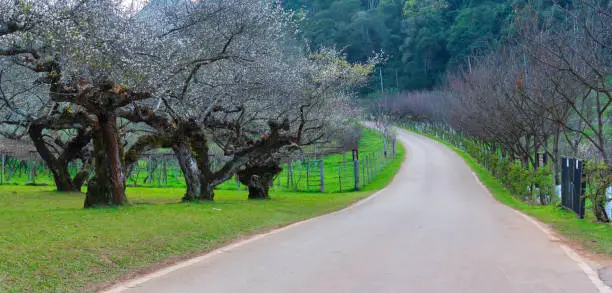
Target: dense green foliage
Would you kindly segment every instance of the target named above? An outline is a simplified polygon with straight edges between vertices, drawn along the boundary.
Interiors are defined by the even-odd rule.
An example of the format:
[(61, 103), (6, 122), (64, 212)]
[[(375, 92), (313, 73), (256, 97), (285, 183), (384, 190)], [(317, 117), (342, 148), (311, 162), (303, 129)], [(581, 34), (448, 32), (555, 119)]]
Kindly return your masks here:
[[(298, 15), (305, 15), (301, 30), (302, 35), (310, 41), (312, 47), (329, 46), (344, 49), (350, 61), (364, 61), (374, 52), (383, 51), (388, 59), (386, 63), (381, 66), (385, 91), (427, 88), (431, 88), (440, 82), (444, 73), (449, 69), (468, 66), (470, 56), (479, 56), (487, 53), (498, 45), (511, 39), (513, 34), (513, 11), (520, 5), (524, 5), (525, 1), (485, 0), (430, 0), (426, 1), (404, 0), (284, 0), (286, 8), (299, 11)], [(377, 77), (372, 82), (370, 90), (380, 90), (380, 81)], [(548, 1), (539, 1), (542, 7), (549, 6)]]

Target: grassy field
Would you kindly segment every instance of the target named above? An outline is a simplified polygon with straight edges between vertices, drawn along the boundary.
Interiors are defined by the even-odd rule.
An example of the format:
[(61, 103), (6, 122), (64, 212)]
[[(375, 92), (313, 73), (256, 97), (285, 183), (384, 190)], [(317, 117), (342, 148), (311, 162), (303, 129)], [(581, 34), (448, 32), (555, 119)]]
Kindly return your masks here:
[[(360, 176), (360, 186), (366, 188), (369, 184), (378, 174), (377, 170), (384, 167), (392, 161), (391, 152), (391, 147), (387, 146), (388, 154), (386, 158), (383, 153), (384, 145), (382, 137), (379, 132), (365, 128), (363, 127), (359, 144)], [(324, 172), (324, 182), (325, 192), (330, 193), (352, 191), (355, 187), (354, 166), (352, 160), (352, 152), (325, 156), (323, 160)], [(293, 182), (296, 189), (302, 191), (320, 191), (320, 186), (319, 182), (320, 174), (318, 162), (312, 162), (310, 168), (310, 173), (307, 169), (309, 164), (306, 160), (305, 162), (294, 162), (292, 168)], [(293, 190), (287, 187), (289, 172), (288, 173), (289, 164), (283, 164), (284, 170), (279, 176), (274, 185), (284, 190)], [(302, 163), (297, 167), (296, 163)]]
[(495, 178), (483, 167), (479, 164), (468, 154), (445, 141), (425, 134), (421, 134), (444, 144), (460, 155), (478, 176), (483, 184), (484, 184), (498, 201), (532, 216), (549, 225), (569, 240), (575, 243), (578, 243), (591, 252), (608, 256), (612, 256), (612, 224), (597, 223), (595, 218), (589, 211), (583, 220), (578, 219), (573, 213), (559, 207), (551, 205), (547, 206), (533, 205), (520, 201), (514, 196)]
[(157, 264), (163, 264), (186, 256), (204, 253), (245, 235), (264, 231), (343, 208), (389, 183), (403, 162), (404, 150), (400, 146), (396, 157), (363, 191), (346, 193), (294, 193), (277, 190), (272, 191), (272, 199), (265, 201), (248, 201), (246, 191), (218, 190), (214, 202), (204, 203), (178, 203), (184, 191), (180, 188), (128, 188), (128, 196), (132, 204), (128, 206), (87, 210), (82, 209), (83, 194), (65, 194), (54, 192), (52, 187), (39, 187), (6, 185), (0, 187), (0, 292), (45, 292), (90, 291), (93, 285), (112, 280)]

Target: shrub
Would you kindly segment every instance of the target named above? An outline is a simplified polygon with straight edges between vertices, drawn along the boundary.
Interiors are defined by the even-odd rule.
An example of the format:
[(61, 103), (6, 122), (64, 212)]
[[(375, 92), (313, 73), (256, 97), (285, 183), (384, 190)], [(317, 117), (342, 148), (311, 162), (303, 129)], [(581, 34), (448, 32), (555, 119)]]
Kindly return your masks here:
[(606, 204), (609, 200), (606, 193), (607, 189), (612, 185), (612, 174), (610, 166), (603, 162), (598, 163), (591, 161), (587, 161), (583, 170), (585, 177), (587, 186), (589, 186), (585, 192), (585, 197), (589, 199), (592, 205), (591, 207), (594, 214), (598, 221), (603, 222), (610, 222), (610, 215), (607, 215), (605, 209)]

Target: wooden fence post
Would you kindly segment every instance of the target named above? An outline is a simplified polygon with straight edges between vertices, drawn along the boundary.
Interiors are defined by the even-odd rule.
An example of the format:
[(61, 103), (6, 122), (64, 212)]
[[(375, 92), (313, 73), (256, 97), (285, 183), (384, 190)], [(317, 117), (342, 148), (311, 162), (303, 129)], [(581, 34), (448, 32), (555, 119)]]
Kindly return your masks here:
[(292, 180), (294, 185), (294, 189), (297, 191), (298, 190), (299, 180), (303, 179), (302, 178), (302, 168), (303, 160), (300, 160), (297, 167), (298, 171), (298, 177), (299, 179), (297, 183), (296, 184), (295, 180)]
[(345, 164), (344, 163), (338, 166), (338, 174), (339, 188), (340, 193), (342, 190), (342, 179), (341, 172), (342, 168)]
[(287, 185), (287, 189), (291, 189), (291, 179), (293, 175), (292, 174), (292, 162), (291, 160), (288, 164), (288, 168)]
[(309, 175), (310, 171), (310, 160), (307, 160), (306, 167), (306, 189), (308, 192), (310, 185)]
[(322, 158), (320, 161), (319, 159), (320, 173), (320, 192), (325, 192), (324, 172), (324, 163)]
[(383, 136), (383, 152), (385, 159), (387, 156), (387, 136), (385, 133)]
[(28, 171), (28, 183), (33, 183), (33, 163), (32, 152), (30, 152), (28, 156), (28, 163), (27, 165), (29, 170)]
[(366, 177), (364, 184), (365, 185), (369, 184), (369, 183), (371, 180), (371, 174), (369, 173), (370, 159), (369, 155), (366, 155), (364, 162), (364, 177)]
[(165, 185), (168, 185), (168, 181), (167, 166), (167, 159), (165, 155), (163, 157), (162, 155), (163, 173), (163, 177), (164, 177), (163, 181)]
[(370, 180), (371, 182), (374, 176), (375, 176), (373, 168), (374, 159), (373, 161), (373, 155), (369, 155), (368, 157), (369, 161), (368, 167), (369, 167)]
[(5, 172), (5, 171), (6, 154), (2, 153), (2, 160), (1, 171), (0, 184), (4, 184)]
[(360, 161), (357, 160), (353, 161), (354, 166), (354, 170), (355, 186), (355, 190), (360, 190), (360, 176), (359, 162)]

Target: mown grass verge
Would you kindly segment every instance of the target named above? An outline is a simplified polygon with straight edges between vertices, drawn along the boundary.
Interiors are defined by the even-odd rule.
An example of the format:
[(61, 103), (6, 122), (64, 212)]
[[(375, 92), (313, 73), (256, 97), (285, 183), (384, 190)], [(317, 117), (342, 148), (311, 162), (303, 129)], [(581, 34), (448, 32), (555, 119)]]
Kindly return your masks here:
[(105, 208), (89, 210), (82, 209), (83, 195), (78, 193), (68, 194), (54, 192), (52, 187), (0, 186), (0, 292), (52, 292), (91, 291), (93, 285), (120, 278), (126, 274), (188, 256), (207, 252), (243, 236), (268, 230), (343, 208), (371, 194), (389, 183), (400, 168), (404, 155), (404, 149), (399, 145), (397, 156), (370, 185), (358, 192), (342, 193), (294, 193), (277, 190), (272, 191), (272, 200), (248, 201), (246, 191), (218, 190), (214, 202), (198, 203), (178, 203), (184, 190), (180, 188), (127, 188), (131, 205), (115, 208)]
[(597, 223), (592, 215), (582, 220), (578, 219), (573, 213), (555, 205), (544, 206), (528, 204), (519, 200), (514, 196), (492, 175), (473, 158), (469, 154), (445, 141), (434, 136), (418, 133), (418, 134), (439, 142), (445, 145), (461, 156), (491, 193), (498, 201), (524, 213), (534, 217), (544, 223), (549, 225), (569, 240), (582, 246), (590, 252), (608, 256), (612, 256), (612, 225), (601, 223)]

